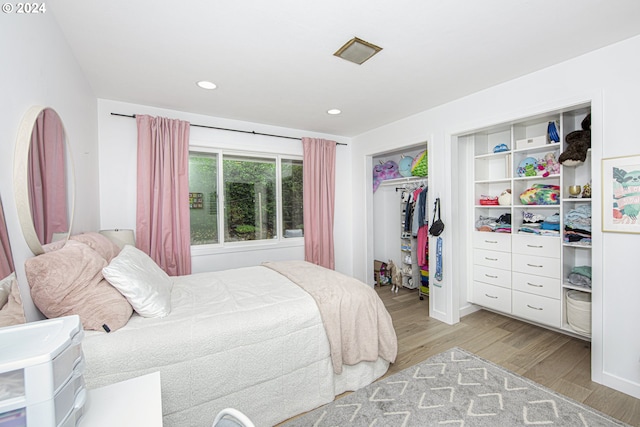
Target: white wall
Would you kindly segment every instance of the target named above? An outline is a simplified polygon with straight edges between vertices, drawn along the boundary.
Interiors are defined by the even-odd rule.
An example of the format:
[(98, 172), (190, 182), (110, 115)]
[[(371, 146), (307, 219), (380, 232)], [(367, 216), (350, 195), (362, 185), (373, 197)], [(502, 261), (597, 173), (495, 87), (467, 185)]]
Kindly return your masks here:
[[(592, 101), (594, 156), (594, 178), (600, 176), (599, 158), (640, 154), (640, 145), (635, 127), (640, 116), (640, 56), (640, 36), (630, 39), (413, 116), (353, 138), (353, 188), (359, 199), (354, 204), (354, 218), (367, 219), (353, 230), (353, 241), (366, 242), (367, 250), (354, 254), (354, 274), (363, 280), (369, 275), (372, 246), (368, 238), (371, 234), (370, 193), (366, 191), (370, 184), (368, 156), (416, 143), (430, 135), (430, 197), (442, 197), (444, 224), (455, 224), (458, 218), (452, 208), (455, 198), (457, 165), (452, 160), (451, 137), (462, 132), (586, 101)], [(600, 290), (594, 288), (592, 358), (594, 380), (640, 398), (640, 342), (633, 333), (634, 327), (640, 323), (640, 284), (633, 266), (638, 261), (637, 248), (640, 236), (629, 234), (602, 233), (600, 245), (594, 240), (594, 269), (602, 273)], [(431, 312), (445, 321), (454, 321), (458, 316), (459, 284), (452, 281), (452, 273), (456, 267), (454, 254), (455, 248), (451, 230), (444, 230), (444, 279), (442, 288), (432, 288), (430, 300), (438, 306)], [(595, 179), (593, 188), (595, 205), (600, 203), (600, 183)], [(598, 226), (601, 218), (598, 211), (594, 208), (594, 226)]]
[[(348, 138), (238, 121), (107, 100), (98, 100), (99, 143), (100, 149), (100, 197), (101, 203), (100, 228), (135, 228), (136, 194), (136, 156), (137, 132), (135, 120), (111, 115), (110, 113), (131, 114), (146, 114), (186, 120), (194, 124), (244, 130), (299, 138), (304, 136), (324, 138), (343, 143), (351, 143)], [(192, 267), (194, 273), (255, 265), (261, 262), (304, 258), (304, 242), (300, 239), (294, 242), (288, 241), (275, 245), (271, 243), (257, 243), (250, 246), (204, 250), (197, 248), (192, 249)], [(336, 151), (337, 174), (336, 179), (336, 213), (334, 226), (336, 270), (351, 275), (353, 249), (350, 236), (352, 194), (350, 185), (343, 185), (348, 178), (348, 167), (351, 162), (351, 146), (339, 145)], [(302, 145), (300, 141), (273, 137), (201, 128), (191, 126), (190, 141), (192, 145), (247, 151), (290, 154), (302, 156)]]
[(19, 223), (14, 199), (13, 182), (13, 158), (17, 130), (24, 113), (33, 105), (47, 106), (56, 110), (64, 123), (75, 162), (76, 174), (76, 198), (75, 219), (72, 231), (94, 230), (98, 225), (99, 208), (97, 167), (98, 163), (96, 100), (80, 68), (76, 62), (52, 14), (47, 13), (38, 15), (0, 14), (0, 51), (2, 55), (2, 65), (0, 69), (0, 85), (2, 96), (0, 102), (0, 193), (4, 207), (16, 269), (27, 316), (31, 320), (39, 317), (39, 313), (31, 301), (28, 284), (24, 275), (24, 261), (33, 255), (24, 240)]

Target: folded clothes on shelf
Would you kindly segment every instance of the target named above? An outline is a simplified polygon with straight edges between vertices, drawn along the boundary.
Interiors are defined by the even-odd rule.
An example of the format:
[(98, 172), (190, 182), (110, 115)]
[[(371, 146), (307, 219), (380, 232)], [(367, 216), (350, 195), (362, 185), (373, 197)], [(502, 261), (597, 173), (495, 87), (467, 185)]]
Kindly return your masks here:
[(580, 205), (568, 211), (564, 217), (564, 242), (569, 243), (587, 245), (591, 245), (591, 231), (592, 227), (591, 210), (591, 205)]
[(499, 217), (486, 217), (481, 215), (475, 224), (478, 231), (494, 232), (507, 233), (511, 233), (511, 215), (507, 213), (502, 215)]
[(527, 233), (550, 236), (559, 236), (560, 232), (560, 215), (557, 213), (547, 216), (541, 214), (524, 211), (523, 214), (523, 224), (518, 230), (519, 233)]
[(574, 285), (579, 286), (591, 288), (592, 284), (591, 271), (591, 266), (577, 266), (573, 267), (570, 273), (567, 278), (568, 282)]

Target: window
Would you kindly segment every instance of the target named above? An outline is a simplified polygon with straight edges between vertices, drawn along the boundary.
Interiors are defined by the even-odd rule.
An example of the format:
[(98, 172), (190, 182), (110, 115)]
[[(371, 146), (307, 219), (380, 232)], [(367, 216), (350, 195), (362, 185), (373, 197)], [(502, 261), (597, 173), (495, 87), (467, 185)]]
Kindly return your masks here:
[(276, 159), (269, 159), (253, 157), (223, 156), (223, 169), (225, 221), (225, 241), (238, 241), (271, 239), (277, 236), (276, 221), (277, 204), (276, 193)]
[(282, 190), (282, 212), (283, 234), (285, 238), (292, 237), (303, 237), (303, 165), (301, 160), (296, 160), (282, 159), (281, 164)]
[(211, 244), (218, 243), (218, 214), (217, 185), (218, 155), (214, 153), (190, 153), (189, 158), (190, 224), (191, 222), (191, 244), (196, 245)]
[[(271, 155), (247, 155), (237, 154), (197, 152), (191, 151), (189, 161), (189, 181), (191, 221), (191, 245), (221, 244), (232, 242), (270, 240), (303, 236), (302, 160)], [(219, 196), (218, 189), (223, 192)]]

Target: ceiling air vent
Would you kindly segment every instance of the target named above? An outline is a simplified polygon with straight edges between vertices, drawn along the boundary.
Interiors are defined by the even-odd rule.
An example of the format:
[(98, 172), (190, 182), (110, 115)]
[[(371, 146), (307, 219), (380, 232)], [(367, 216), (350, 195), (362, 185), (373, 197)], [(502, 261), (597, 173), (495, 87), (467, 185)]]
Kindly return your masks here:
[(355, 37), (342, 46), (339, 50), (334, 53), (334, 55), (346, 60), (360, 65), (369, 59), (378, 52), (383, 49), (366, 41)]

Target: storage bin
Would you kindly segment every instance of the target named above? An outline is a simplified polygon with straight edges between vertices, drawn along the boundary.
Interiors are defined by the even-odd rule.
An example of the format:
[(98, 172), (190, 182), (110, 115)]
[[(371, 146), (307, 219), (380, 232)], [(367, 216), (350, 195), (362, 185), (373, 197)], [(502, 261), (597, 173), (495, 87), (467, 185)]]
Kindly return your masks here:
[(531, 148), (536, 147), (542, 146), (547, 144), (547, 138), (545, 134), (541, 136), (536, 137), (521, 139), (516, 141), (516, 149), (520, 150), (521, 149)]
[(26, 421), (26, 427), (58, 427), (70, 425), (79, 419), (85, 399), (85, 386), (83, 377), (84, 361), (81, 344), (84, 333), (78, 315), (69, 316), (2, 328), (0, 332), (0, 341), (4, 345), (0, 356), (0, 427), (24, 427)]
[(591, 295), (590, 293), (573, 290), (569, 290), (566, 295), (566, 301), (567, 321), (570, 327), (579, 333), (586, 335), (591, 335)]

